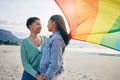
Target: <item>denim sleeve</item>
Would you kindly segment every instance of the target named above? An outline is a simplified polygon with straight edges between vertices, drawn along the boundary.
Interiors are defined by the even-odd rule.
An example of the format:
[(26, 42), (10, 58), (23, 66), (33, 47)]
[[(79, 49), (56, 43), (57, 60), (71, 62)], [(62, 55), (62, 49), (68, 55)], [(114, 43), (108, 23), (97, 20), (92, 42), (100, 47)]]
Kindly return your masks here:
[(42, 56), (39, 67), (38, 71), (42, 74), (45, 74), (46, 66), (43, 64), (44, 60), (43, 62), (44, 58), (43, 56)]
[[(43, 52), (42, 57), (40, 61), (40, 64), (38, 70), (41, 74), (45, 74), (46, 69), (46, 65), (43, 63), (45, 63), (45, 59), (47, 59), (44, 57), (48, 56), (44, 53)], [(48, 40), (48, 38), (44, 36), (43, 35), (44, 42), (43, 40), (44, 44), (43, 46), (45, 46)]]
[(60, 66), (61, 66), (62, 62), (62, 48), (63, 44), (62, 46), (62, 40), (58, 38), (54, 40), (51, 47), (51, 51), (50, 62), (47, 72), (45, 74), (45, 78), (49, 78), (53, 77)]

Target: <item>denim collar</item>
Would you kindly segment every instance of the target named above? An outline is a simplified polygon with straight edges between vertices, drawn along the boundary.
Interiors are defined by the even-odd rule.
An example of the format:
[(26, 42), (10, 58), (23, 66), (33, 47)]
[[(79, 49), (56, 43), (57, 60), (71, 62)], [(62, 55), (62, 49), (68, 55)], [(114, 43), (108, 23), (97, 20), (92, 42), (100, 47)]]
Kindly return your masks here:
[(58, 32), (54, 32), (50, 37), (50, 39), (53, 35), (60, 34), (60, 31), (56, 31)]

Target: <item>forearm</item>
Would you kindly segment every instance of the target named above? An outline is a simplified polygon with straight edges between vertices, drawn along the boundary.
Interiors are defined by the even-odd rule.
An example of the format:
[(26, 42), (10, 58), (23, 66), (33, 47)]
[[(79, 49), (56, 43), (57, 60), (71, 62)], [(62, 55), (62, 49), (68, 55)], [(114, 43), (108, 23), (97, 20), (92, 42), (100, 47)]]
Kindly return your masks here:
[(49, 67), (46, 73), (45, 74), (45, 78), (50, 78), (54, 76), (58, 68), (57, 66), (55, 67), (51, 67), (53, 66)]
[(34, 75), (38, 72), (37, 71), (33, 69), (33, 67), (29, 64), (23, 64), (24, 70), (33, 76), (36, 76)]

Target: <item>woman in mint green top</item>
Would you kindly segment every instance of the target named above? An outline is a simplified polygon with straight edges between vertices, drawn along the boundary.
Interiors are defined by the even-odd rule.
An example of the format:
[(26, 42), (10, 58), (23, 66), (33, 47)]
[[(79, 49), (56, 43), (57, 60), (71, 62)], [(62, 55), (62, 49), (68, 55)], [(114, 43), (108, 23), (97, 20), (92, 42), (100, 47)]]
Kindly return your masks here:
[(38, 71), (39, 63), (40, 63), (39, 60), (40, 62), (43, 47), (45, 44), (47, 40), (47, 38), (43, 36), (39, 36), (39, 34), (41, 30), (41, 26), (40, 19), (36, 17), (32, 17), (28, 19), (26, 23), (27, 28), (30, 30), (30, 34), (29, 37), (22, 40), (20, 48), (21, 55), (21, 59), (24, 70), (23, 73), (21, 80), (40, 80), (40, 76), (37, 71)]

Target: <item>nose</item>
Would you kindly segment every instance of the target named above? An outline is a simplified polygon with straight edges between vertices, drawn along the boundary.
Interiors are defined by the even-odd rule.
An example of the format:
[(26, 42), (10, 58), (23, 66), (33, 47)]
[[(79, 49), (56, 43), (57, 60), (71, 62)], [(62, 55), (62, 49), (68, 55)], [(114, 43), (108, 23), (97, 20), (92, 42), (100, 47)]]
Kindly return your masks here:
[(40, 30), (42, 27), (42, 25), (39, 25)]

